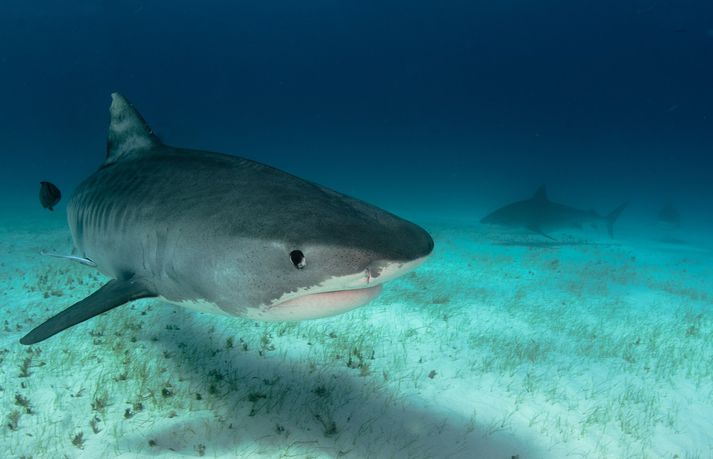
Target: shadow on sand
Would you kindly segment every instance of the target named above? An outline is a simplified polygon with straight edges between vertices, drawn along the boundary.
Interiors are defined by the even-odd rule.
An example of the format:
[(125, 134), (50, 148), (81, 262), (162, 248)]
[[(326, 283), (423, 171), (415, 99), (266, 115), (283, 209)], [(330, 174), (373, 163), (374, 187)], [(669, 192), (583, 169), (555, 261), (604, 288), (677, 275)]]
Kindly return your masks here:
[[(397, 390), (398, 382), (384, 383), (382, 374), (360, 376), (358, 371), (337, 371), (334, 367), (311, 364), (307, 358), (294, 361), (279, 356), (280, 349), (275, 349), (269, 357), (260, 357), (255, 349), (245, 353), (236, 349), (217, 351), (217, 341), (209, 337), (198, 324), (200, 317), (189, 312), (178, 311), (181, 328), (181, 344), (162, 338), (151, 346), (162, 345), (178, 359), (182, 381), (197, 391), (215, 391), (209, 404), (204, 398), (202, 411), (195, 410), (196, 416), (179, 416), (167, 421), (153, 423), (139, 435), (128, 435), (118, 441), (117, 448), (148, 456), (192, 449), (202, 455), (195, 439), (202, 438), (206, 456), (274, 457), (280, 450), (284, 457), (395, 457), (510, 458), (539, 449), (501, 428), (486, 426), (460, 415), (422, 407), (427, 404), (420, 397), (400, 395)], [(148, 446), (147, 438), (155, 440), (155, 445)]]

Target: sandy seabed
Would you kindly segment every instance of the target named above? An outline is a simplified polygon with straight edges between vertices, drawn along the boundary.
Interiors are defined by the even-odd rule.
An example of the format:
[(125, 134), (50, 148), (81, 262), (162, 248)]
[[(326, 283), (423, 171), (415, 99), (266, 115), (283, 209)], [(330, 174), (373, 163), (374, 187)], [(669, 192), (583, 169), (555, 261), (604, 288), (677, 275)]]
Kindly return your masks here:
[(653, 457), (690, 459), (713, 458), (713, 250), (703, 243), (661, 242), (659, 236), (625, 232), (614, 241), (596, 233), (557, 234), (557, 242), (524, 233), (503, 233), (469, 222), (419, 221), (434, 234), (436, 249), (431, 259), (416, 271), (387, 285), (382, 295), (371, 304), (339, 317), (297, 323), (263, 323), (198, 313), (149, 299), (118, 308), (32, 347), (20, 346), (18, 339), (48, 317), (88, 295), (107, 280), (92, 268), (39, 255), (40, 251), (69, 252), (71, 244), (67, 230), (54, 219), (52, 224), (7, 222), (0, 227), (0, 272), (2, 327), (0, 350), (2, 414), (0, 457), (35, 458), (243, 457), (288, 458), (610, 458)]

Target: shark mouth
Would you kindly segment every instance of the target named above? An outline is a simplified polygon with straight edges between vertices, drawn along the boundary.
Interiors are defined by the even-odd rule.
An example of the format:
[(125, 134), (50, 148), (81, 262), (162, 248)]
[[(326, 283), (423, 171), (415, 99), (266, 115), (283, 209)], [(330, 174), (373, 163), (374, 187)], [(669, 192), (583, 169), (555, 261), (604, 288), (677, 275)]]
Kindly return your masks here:
[(326, 317), (340, 314), (364, 305), (376, 298), (382, 291), (382, 285), (377, 285), (372, 287), (324, 292), (305, 295), (272, 305), (265, 313), (263, 319), (281, 321), (293, 321)]
[(380, 294), (384, 283), (399, 277), (411, 271), (424, 262), (428, 256), (406, 262), (375, 262), (361, 273), (343, 277), (331, 279), (318, 287), (320, 291), (312, 293), (307, 291), (298, 296), (294, 296), (278, 301), (254, 314), (248, 315), (260, 320), (277, 321), (294, 321), (319, 318), (337, 315), (367, 304)]

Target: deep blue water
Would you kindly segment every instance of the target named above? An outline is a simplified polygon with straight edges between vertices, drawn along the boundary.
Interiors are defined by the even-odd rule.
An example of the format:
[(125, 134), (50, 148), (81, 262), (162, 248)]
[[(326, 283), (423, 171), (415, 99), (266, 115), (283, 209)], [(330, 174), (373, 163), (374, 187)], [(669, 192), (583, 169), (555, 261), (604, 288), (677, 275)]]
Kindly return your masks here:
[(432, 2), (296, 1), (124, 1), (32, 2), (5, 0), (0, 7), (0, 153), (3, 159), (0, 202), (35, 204), (38, 180), (53, 180), (68, 196), (74, 186), (100, 164), (104, 153), (110, 92), (119, 90), (135, 104), (166, 143), (238, 154), (262, 161), (386, 207), (418, 212), (482, 216), (482, 210), (531, 193), (539, 183), (548, 183), (553, 198), (575, 205), (608, 210), (624, 200), (633, 203), (628, 216), (646, 218), (667, 201), (681, 207), (688, 222), (713, 219), (713, 2), (700, 0)]
[[(0, 283), (4, 342), (0, 341), (1, 456), (78, 457), (204, 455), (228, 457), (278, 456), (359, 457), (703, 457), (711, 452), (713, 323), (711, 319), (713, 262), (713, 0), (554, 0), (334, 1), (0, 0)], [(63, 210), (75, 186), (100, 166), (105, 154), (111, 92), (124, 93), (166, 144), (237, 154), (269, 164), (378, 205), (424, 226), (435, 238), (435, 254), (423, 267), (386, 287), (377, 301), (349, 315), (294, 326), (198, 314), (148, 299), (103, 315), (30, 349), (16, 342), (34, 326), (89, 294), (105, 281), (92, 269), (39, 255), (73, 253)], [(543, 183), (554, 201), (605, 213), (628, 201), (611, 242), (601, 224), (576, 236), (517, 235), (476, 225), (492, 208), (529, 196)], [(55, 212), (42, 210), (37, 197), (40, 180), (53, 181), (65, 196)], [(657, 212), (667, 203), (681, 210), (681, 227), (673, 230), (657, 222)], [(156, 233), (156, 257), (167, 236)], [(110, 202), (92, 215), (106, 217)]]

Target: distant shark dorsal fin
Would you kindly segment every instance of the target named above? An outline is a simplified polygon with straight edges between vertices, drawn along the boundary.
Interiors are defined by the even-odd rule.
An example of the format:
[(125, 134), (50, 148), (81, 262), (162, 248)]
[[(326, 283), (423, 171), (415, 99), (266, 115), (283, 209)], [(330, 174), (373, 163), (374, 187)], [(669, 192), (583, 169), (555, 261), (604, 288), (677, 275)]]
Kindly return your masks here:
[(161, 144), (141, 115), (129, 102), (125, 97), (118, 93), (112, 93), (112, 102), (110, 108), (110, 124), (107, 141), (107, 153), (104, 165), (108, 165), (121, 160), (136, 158)]
[(532, 199), (538, 201), (548, 201), (547, 190), (546, 192), (546, 187), (545, 185), (541, 185), (536, 191), (534, 194)]

